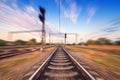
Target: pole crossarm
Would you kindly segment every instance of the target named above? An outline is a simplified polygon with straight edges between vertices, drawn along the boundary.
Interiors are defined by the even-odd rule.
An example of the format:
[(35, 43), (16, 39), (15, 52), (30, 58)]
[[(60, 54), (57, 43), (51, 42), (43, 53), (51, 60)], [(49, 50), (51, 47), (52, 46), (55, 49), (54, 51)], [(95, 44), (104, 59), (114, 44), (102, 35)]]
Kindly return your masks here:
[[(68, 35), (77, 35), (77, 33), (66, 33), (66, 34), (68, 34)], [(64, 33), (65, 34), (65, 33)]]
[(42, 30), (33, 30), (29, 31), (13, 31), (9, 33), (22, 33), (33, 32), (42, 32)]
[(63, 34), (72, 35), (79, 35), (76, 33), (50, 33), (48, 34), (53, 35), (57, 34), (58, 35), (63, 35), (61, 34), (65, 35)]
[(63, 33), (48, 33), (50, 34), (54, 34), (52, 35), (56, 34), (58, 35), (61, 34), (65, 34)]

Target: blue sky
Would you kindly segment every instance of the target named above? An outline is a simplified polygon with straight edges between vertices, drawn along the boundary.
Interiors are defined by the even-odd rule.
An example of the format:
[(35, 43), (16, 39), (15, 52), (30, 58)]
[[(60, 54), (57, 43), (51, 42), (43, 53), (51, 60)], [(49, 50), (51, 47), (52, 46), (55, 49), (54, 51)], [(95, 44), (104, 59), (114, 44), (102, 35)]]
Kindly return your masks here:
[[(75, 33), (79, 34), (79, 36), (78, 40), (82, 39), (81, 38), (85, 41), (88, 39), (96, 39), (100, 37), (106, 37), (113, 40), (120, 38), (120, 0), (60, 0), (60, 30), (61, 32), (70, 33)], [(8, 32), (14, 31), (31, 30), (41, 30), (41, 22), (39, 21), (38, 14), (40, 13), (38, 7), (41, 6), (45, 8), (46, 10), (46, 29), (48, 33), (51, 32), (58, 32), (59, 30), (59, 0), (0, 0), (0, 38), (3, 39), (7, 40), (8, 38), (7, 39)], [(14, 35), (14, 40), (17, 39), (22, 39), (23, 36), (27, 36), (26, 40), (31, 38), (32, 37), (33, 37), (39, 40), (40, 39), (39, 34), (40, 33), (32, 33), (28, 34), (20, 34)]]

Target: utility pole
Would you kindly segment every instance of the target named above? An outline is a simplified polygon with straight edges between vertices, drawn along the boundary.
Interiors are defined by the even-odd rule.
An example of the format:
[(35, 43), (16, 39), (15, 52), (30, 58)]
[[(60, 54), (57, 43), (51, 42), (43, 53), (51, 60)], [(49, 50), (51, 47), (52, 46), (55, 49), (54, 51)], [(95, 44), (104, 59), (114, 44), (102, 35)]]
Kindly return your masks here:
[(49, 47), (51, 44), (51, 33), (49, 33)]
[(60, 0), (59, 1), (59, 34), (60, 32), (60, 27), (61, 21), (60, 20), (61, 16), (60, 7), (61, 3)]
[[(60, 32), (61, 20), (61, 10), (60, 12), (61, 1), (59, 0), (59, 35), (60, 37)], [(61, 39), (59, 37), (59, 44), (61, 44)]]
[(42, 37), (41, 41), (41, 45), (44, 46), (46, 41), (46, 37), (45, 24), (45, 9), (40, 6), (39, 9), (40, 11), (39, 18), (42, 23), (42, 36), (41, 39)]

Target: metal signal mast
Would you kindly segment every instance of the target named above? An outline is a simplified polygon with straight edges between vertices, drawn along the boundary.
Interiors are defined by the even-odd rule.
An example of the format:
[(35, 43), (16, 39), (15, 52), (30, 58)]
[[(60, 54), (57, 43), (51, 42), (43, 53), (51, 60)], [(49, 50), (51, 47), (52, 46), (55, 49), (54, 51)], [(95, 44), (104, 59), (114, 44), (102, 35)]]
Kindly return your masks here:
[(46, 36), (45, 25), (45, 9), (40, 6), (39, 9), (40, 11), (39, 18), (42, 23), (42, 38), (41, 36), (42, 40), (41, 38), (41, 44), (44, 45), (45, 45), (46, 40)]

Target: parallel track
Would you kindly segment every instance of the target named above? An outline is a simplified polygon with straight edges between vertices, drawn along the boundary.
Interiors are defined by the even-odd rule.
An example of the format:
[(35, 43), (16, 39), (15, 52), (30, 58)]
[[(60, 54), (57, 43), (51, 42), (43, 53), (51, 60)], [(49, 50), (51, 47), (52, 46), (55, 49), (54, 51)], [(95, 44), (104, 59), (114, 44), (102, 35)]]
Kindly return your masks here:
[[(4, 54), (0, 54), (0, 60), (3, 59), (8, 58), (14, 56), (21, 55), (22, 54), (29, 53), (37, 51), (40, 51), (40, 48), (35, 48), (33, 47), (34, 50), (26, 48), (27, 47), (23, 48), (24, 47), (18, 49), (27, 49), (23, 51), (17, 51), (13, 52), (15, 51), (8, 53)], [(43, 48), (46, 49), (50, 47), (48, 47)], [(8, 48), (11, 49), (12, 51), (12, 49), (13, 48)], [(14, 50), (15, 50), (17, 49), (13, 49)], [(51, 45), (51, 47), (52, 47), (52, 46)]]
[(38, 51), (36, 50), (34, 51), (25, 51), (19, 52), (15, 52), (4, 54), (0, 54), (0, 59), (4, 59), (10, 57), (22, 54), (33, 52)]
[(30, 80), (95, 80), (95, 78), (91, 75), (77, 62), (64, 48), (60, 47), (58, 47), (46, 60), (37, 70), (29, 79)]

